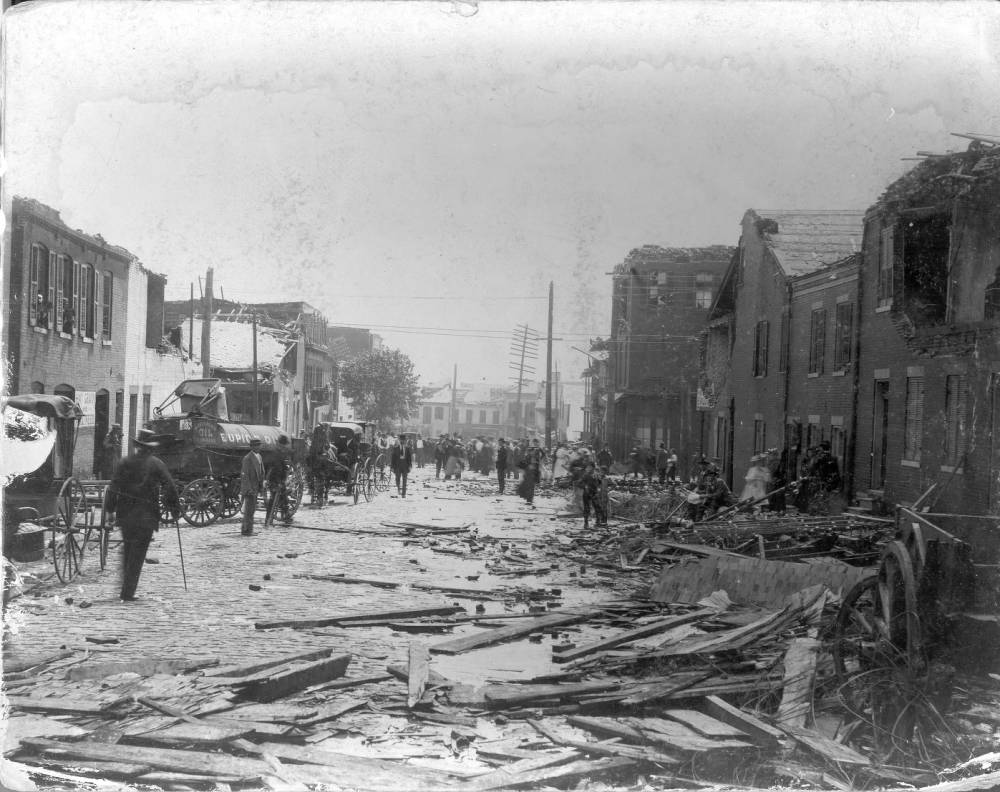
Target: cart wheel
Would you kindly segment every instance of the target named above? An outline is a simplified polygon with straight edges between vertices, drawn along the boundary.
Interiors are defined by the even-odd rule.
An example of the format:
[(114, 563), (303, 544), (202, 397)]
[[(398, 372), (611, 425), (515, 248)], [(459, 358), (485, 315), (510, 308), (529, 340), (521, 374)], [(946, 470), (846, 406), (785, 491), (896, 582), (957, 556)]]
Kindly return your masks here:
[(365, 494), (366, 500), (371, 501), (377, 493), (377, 471), (370, 462), (366, 467), (366, 481)]
[(285, 519), (290, 520), (300, 507), (302, 501), (305, 488), (306, 472), (302, 465), (297, 464), (292, 466), (287, 478), (286, 485), (286, 510)]
[(838, 691), (846, 707), (870, 728), (875, 749), (885, 755), (895, 752), (906, 754), (913, 732), (923, 713), (933, 712), (933, 708), (924, 707), (931, 692), (917, 606), (917, 588), (913, 560), (902, 542), (895, 541), (885, 549), (878, 574), (854, 586), (845, 597), (834, 626), (832, 652)]
[(354, 504), (356, 505), (359, 501), (363, 487), (362, 468), (360, 464), (355, 464), (353, 474), (353, 479), (349, 479), (349, 485)]
[(182, 514), (186, 522), (193, 526), (202, 527), (210, 524), (216, 521), (222, 513), (225, 499), (222, 486), (216, 479), (208, 478), (200, 478), (191, 482), (184, 487), (180, 494)]
[[(102, 506), (99, 528), (100, 533), (99, 540), (99, 555), (100, 567), (102, 571), (106, 568), (110, 534), (112, 527), (107, 523), (105, 511)], [(102, 504), (106, 502), (107, 492), (107, 488), (105, 486), (102, 497)]]
[(52, 549), (53, 561), (56, 573), (60, 581), (65, 584), (70, 582), (79, 572), (79, 567), (81, 559), (81, 550), (75, 531), (64, 531), (53, 528)]
[(239, 492), (240, 484), (239, 477), (235, 477), (226, 481), (222, 484), (225, 494), (223, 506), (220, 517), (225, 518), (230, 518), (241, 512), (242, 504)]
[[(78, 571), (79, 563), (82, 563), (84, 551), (91, 532), (92, 523), (84, 489), (78, 480), (74, 478), (67, 478), (62, 485), (57, 500), (57, 518), (54, 524), (54, 531), (64, 532), (73, 535), (73, 543), (76, 547), (75, 562), (78, 568), (72, 573), (73, 577)], [(57, 538), (54, 533), (53, 540)]]

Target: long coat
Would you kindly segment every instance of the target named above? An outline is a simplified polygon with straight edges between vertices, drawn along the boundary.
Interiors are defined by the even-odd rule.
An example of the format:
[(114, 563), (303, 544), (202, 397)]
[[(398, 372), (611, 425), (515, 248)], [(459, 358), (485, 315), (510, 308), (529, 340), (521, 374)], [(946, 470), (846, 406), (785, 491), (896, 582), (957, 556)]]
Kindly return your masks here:
[(160, 459), (146, 452), (141, 451), (124, 459), (118, 467), (109, 485), (104, 507), (109, 512), (115, 512), (125, 540), (150, 538), (159, 525), (161, 497), (168, 512), (175, 517), (179, 514), (180, 508), (177, 490), (168, 469)]
[(413, 449), (408, 445), (405, 446), (397, 445), (392, 448), (390, 464), (392, 471), (401, 475), (407, 475), (412, 468), (413, 460)]
[(260, 491), (262, 487), (264, 479), (264, 469), (262, 459), (258, 452), (250, 451), (242, 459), (240, 493), (241, 497), (245, 497), (248, 495), (254, 495)]

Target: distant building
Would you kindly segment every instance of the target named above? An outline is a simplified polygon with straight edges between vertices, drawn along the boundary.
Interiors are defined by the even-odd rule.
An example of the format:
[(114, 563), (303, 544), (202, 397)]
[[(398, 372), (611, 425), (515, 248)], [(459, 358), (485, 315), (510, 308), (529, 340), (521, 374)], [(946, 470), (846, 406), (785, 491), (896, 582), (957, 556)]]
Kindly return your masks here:
[(699, 367), (700, 334), (734, 249), (723, 245), (699, 248), (666, 248), (650, 245), (632, 250), (614, 270), (610, 338), (608, 344), (609, 402), (605, 432), (616, 458), (623, 458), (633, 446), (654, 448), (661, 442), (676, 448), (684, 461), (699, 449), (700, 416), (696, 408)]

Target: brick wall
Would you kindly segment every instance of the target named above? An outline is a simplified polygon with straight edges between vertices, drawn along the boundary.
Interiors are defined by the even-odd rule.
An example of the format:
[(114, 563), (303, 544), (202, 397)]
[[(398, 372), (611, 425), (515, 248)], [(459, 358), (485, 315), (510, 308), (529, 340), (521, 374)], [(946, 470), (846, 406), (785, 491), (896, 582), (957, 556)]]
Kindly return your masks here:
[[(114, 422), (114, 396), (124, 385), (126, 326), (125, 322), (126, 286), (129, 258), (118, 249), (106, 245), (98, 239), (75, 232), (63, 225), (53, 210), (34, 211), (32, 202), (28, 203), (15, 199), (13, 206), (13, 224), (22, 228), (20, 234), (11, 237), (19, 242), (12, 248), (11, 267), (20, 271), (23, 281), (18, 295), (12, 295), (10, 322), (20, 327), (20, 343), (17, 352), (17, 390), (22, 393), (30, 392), (34, 383), (40, 383), (46, 393), (53, 393), (58, 386), (68, 386), (88, 413), (80, 423), (74, 460), (74, 475), (86, 478), (94, 475), (95, 422), (94, 395), (105, 391), (110, 402), (110, 421)], [(113, 278), (111, 336), (110, 341), (102, 339), (100, 310), (95, 317), (95, 339), (86, 338), (80, 335), (80, 321), (73, 333), (60, 332), (60, 324), (50, 320), (48, 329), (29, 324), (29, 303), (33, 299), (29, 271), (32, 245), (44, 245), (45, 252), (67, 257), (80, 264), (90, 264), (100, 273), (110, 272)], [(58, 311), (53, 307), (53, 321)]]

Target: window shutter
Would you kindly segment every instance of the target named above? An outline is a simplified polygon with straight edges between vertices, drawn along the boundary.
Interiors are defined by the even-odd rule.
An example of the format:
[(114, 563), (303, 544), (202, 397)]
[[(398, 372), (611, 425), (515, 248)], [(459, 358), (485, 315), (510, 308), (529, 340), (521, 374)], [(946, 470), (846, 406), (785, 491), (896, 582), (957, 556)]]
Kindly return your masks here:
[(101, 305), (102, 279), (98, 276), (98, 272), (95, 267), (93, 271), (93, 278), (94, 286), (92, 303), (93, 309), (93, 321), (88, 328), (91, 332), (91, 337), (96, 340), (102, 335), (99, 331), (101, 319)]
[(769, 321), (766, 320), (762, 322), (762, 343), (761, 366), (761, 374), (766, 376), (768, 368), (769, 340)]
[(71, 332), (78, 333), (80, 326), (80, 315), (79, 311), (80, 299), (81, 266), (79, 261), (73, 261), (73, 269), (72, 300), (71, 307), (74, 314), (73, 324), (73, 328)]
[(904, 459), (919, 462), (921, 457), (922, 431), (924, 400), (924, 377), (908, 377), (907, 382), (904, 448)]
[(48, 302), (49, 327), (55, 329), (56, 325), (55, 319), (56, 307), (56, 288), (57, 266), (57, 254), (50, 251), (48, 259), (48, 286), (46, 298)]
[(53, 322), (52, 323), (53, 329), (61, 331), (63, 328), (63, 306), (64, 292), (63, 288), (64, 278), (63, 276), (65, 256), (59, 256), (56, 263), (55, 294), (52, 311)]
[(817, 367), (816, 369), (817, 373), (822, 374), (824, 370), (825, 346), (826, 312), (824, 309), (817, 312)]
[(37, 305), (36, 296), (38, 292), (39, 280), (39, 267), (40, 251), (37, 246), (33, 246), (31, 250), (31, 256), (29, 266), (29, 280), (28, 311), (29, 324), (34, 325), (37, 323)]

